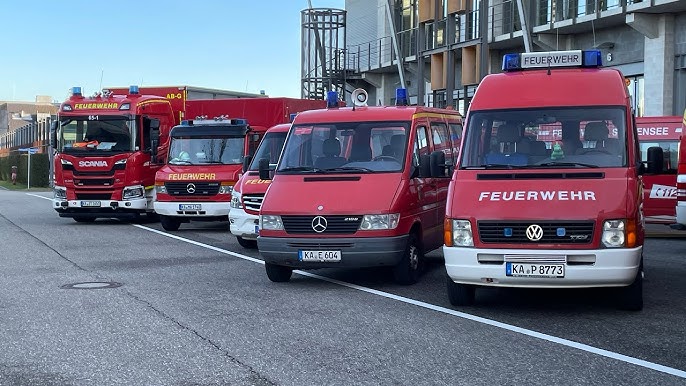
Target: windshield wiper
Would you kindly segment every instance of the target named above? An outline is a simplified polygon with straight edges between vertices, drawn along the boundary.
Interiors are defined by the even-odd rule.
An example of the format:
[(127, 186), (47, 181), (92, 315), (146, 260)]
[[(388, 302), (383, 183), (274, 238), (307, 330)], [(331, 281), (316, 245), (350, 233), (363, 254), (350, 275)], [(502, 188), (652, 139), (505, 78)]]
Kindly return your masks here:
[(374, 172), (374, 170), (367, 168), (363, 167), (343, 166), (341, 167), (329, 168), (321, 170), (324, 172)]
[(170, 163), (168, 164), (179, 165), (192, 165), (194, 164), (190, 161), (182, 160), (173, 160), (168, 162)]
[(278, 170), (280, 172), (287, 172), (285, 173), (292, 172), (319, 172), (323, 171), (321, 169), (309, 166), (298, 166), (296, 167), (288, 167)]
[(471, 166), (465, 167), (465, 169), (513, 169), (517, 167), (516, 165), (504, 164), (481, 164), (483, 165)]
[(221, 161), (203, 161), (198, 163), (202, 164), (223, 164), (223, 162)]
[(582, 163), (574, 162), (545, 162), (547, 163), (543, 163), (535, 165), (536, 166), (547, 166), (578, 167), (596, 168), (600, 167), (598, 165)]

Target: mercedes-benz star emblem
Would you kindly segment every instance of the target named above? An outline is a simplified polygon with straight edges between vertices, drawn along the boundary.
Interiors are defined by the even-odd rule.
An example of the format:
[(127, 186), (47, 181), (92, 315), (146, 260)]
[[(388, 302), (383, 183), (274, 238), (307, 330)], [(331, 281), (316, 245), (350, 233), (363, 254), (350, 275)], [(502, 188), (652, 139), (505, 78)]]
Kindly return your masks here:
[(191, 183), (189, 183), (186, 188), (187, 192), (191, 194), (195, 193), (196, 189), (196, 188), (195, 184)]
[(327, 227), (327, 220), (322, 216), (317, 216), (313, 218), (311, 225), (313, 230), (318, 233), (321, 233), (325, 231)]
[(526, 230), (526, 235), (529, 240), (534, 241), (539, 241), (543, 236), (543, 230), (541, 226), (536, 224), (535, 224), (528, 226)]

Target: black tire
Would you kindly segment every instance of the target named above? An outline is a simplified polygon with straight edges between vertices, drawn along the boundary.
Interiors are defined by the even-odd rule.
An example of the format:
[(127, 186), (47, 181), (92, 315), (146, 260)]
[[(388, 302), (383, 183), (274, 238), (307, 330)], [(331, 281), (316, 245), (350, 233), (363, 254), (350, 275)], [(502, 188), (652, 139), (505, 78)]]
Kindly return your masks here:
[(237, 240), (239, 244), (240, 245), (244, 248), (249, 249), (257, 249), (257, 241), (255, 240), (248, 240), (243, 238), (239, 236), (236, 236)]
[(457, 307), (462, 306), (469, 306), (475, 304), (475, 294), (476, 286), (456, 283), (449, 277), (447, 277), (447, 289), (449, 300), (452, 305)]
[(80, 216), (76, 217), (73, 217), (73, 218), (76, 222), (83, 223), (91, 223), (95, 221), (97, 219), (94, 217), (85, 217)]
[(423, 250), (416, 233), (412, 232), (409, 236), (407, 242), (402, 258), (399, 262), (393, 269), (393, 274), (395, 282), (399, 284), (406, 285), (414, 284), (419, 280), (424, 262), (424, 257)]
[(160, 221), (162, 225), (163, 228), (168, 231), (176, 231), (179, 229), (181, 221), (169, 216), (161, 215), (160, 217)]
[(159, 221), (160, 217), (157, 213), (153, 212), (146, 212), (146, 214), (145, 215), (147, 220), (155, 222)]
[(274, 264), (269, 263), (265, 263), (265, 267), (267, 275), (270, 281), (275, 282), (287, 282), (291, 279), (293, 269), (290, 267), (282, 266)]
[(621, 288), (619, 309), (631, 311), (641, 311), (643, 308), (643, 266), (642, 263), (633, 282), (629, 286)]

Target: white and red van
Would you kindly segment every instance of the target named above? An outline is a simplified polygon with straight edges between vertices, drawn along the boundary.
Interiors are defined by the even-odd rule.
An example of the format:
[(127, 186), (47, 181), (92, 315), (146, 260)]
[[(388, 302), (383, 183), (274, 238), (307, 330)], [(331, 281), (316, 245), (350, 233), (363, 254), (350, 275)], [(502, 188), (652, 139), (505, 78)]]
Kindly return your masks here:
[(258, 164), (260, 159), (265, 158), (269, 160), (270, 165), (275, 166), (284, 144), (291, 123), (289, 123), (274, 126), (268, 129), (257, 149), (254, 157), (246, 156), (244, 163), (245, 167), (241, 176), (234, 187), (231, 198), (229, 214), (230, 232), (236, 237), (239, 244), (245, 248), (257, 248), (257, 239), (259, 232), (259, 213), (266, 190), (272, 180), (263, 180), (259, 178)]
[[(642, 267), (644, 232), (642, 205), (642, 173), (657, 173), (656, 152), (649, 150), (647, 167), (641, 162), (637, 131), (623, 75), (616, 69), (601, 69), (601, 51), (570, 51), (506, 54), (503, 61), (503, 73), (486, 76), (478, 86), (466, 116), (464, 136), (458, 164), (451, 182), (446, 211), (444, 256), (448, 276), (447, 287), (450, 302), (457, 307), (475, 302), (475, 289), (482, 286), (552, 288), (621, 287), (620, 304), (625, 309), (642, 309)], [(549, 130), (559, 130), (561, 141), (540, 141)]]
[[(328, 109), (300, 112), (294, 120), (260, 211), (260, 229), (257, 241), (270, 280), (278, 282), (290, 280), (293, 269), (311, 269), (329, 267), (362, 267), (391, 266), (397, 282), (407, 284), (417, 281), (423, 265), (424, 253), (442, 246), (442, 225), (451, 171), (457, 155), (462, 126), (461, 116), (457, 111), (406, 105), (406, 95), (401, 88), (396, 96), (397, 106), (366, 107), (366, 92), (355, 90), (353, 98), (357, 106), (340, 108), (335, 91), (328, 94)], [(270, 179), (269, 161), (262, 159), (259, 167), (261, 180)], [(429, 171), (432, 158), (437, 170)]]

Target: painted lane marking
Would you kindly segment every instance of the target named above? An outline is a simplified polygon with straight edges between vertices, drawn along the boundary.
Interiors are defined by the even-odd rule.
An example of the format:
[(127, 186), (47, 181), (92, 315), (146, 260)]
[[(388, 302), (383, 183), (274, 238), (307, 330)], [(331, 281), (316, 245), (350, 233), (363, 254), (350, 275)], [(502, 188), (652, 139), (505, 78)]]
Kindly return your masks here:
[(52, 198), (47, 197), (35, 194), (29, 193), (24, 193), (27, 195), (40, 198), (52, 201)]

